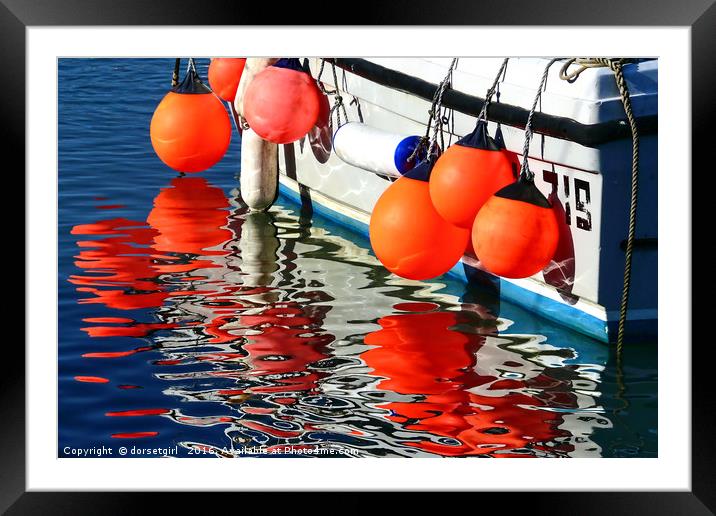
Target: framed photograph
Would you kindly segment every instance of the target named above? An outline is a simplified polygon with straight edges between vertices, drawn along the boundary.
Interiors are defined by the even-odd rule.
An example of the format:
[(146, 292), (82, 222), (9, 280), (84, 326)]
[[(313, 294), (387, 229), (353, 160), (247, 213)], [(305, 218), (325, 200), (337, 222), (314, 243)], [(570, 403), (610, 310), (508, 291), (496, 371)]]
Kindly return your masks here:
[(336, 5), (277, 8), (242, 3), (38, 1), (0, 0), (0, 51), (6, 79), (2, 107), (6, 156), (19, 156), (24, 174), (26, 262), (25, 348), (10, 345), (3, 377), (0, 508), (8, 513), (127, 513), (147, 491), (480, 491), (500, 511), (507, 491), (541, 514), (711, 514), (715, 508), (709, 358), (691, 340), (691, 168), (711, 145), (714, 80), (710, 71), (716, 11), (710, 0), (602, 5), (579, 1), (565, 6), (509, 0), (497, 10), (459, 3), (436, 9), (425, 2), (361, 5), (356, 15), (338, 15)]

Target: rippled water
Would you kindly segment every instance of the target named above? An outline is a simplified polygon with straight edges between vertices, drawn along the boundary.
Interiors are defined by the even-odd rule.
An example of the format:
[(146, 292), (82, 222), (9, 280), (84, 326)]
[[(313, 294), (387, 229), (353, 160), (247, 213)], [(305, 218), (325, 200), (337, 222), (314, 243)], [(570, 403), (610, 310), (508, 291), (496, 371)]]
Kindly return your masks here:
[[(164, 166), (152, 152), (148, 131), (152, 111), (169, 86), (173, 59), (61, 59), (59, 66), (59, 456), (75, 456), (76, 450), (107, 447), (115, 457), (120, 446), (137, 447), (141, 456), (234, 456), (271, 454), (275, 456), (440, 456), (545, 457), (656, 456), (656, 346), (627, 346), (623, 370), (617, 370), (611, 348), (542, 320), (483, 291), (446, 278), (422, 282), (403, 280), (387, 273), (375, 259), (366, 240), (281, 198), (269, 213), (249, 213), (241, 203), (236, 178), (240, 144), (236, 135), (224, 160), (208, 172), (181, 177)], [(206, 59), (199, 67), (205, 77)]]

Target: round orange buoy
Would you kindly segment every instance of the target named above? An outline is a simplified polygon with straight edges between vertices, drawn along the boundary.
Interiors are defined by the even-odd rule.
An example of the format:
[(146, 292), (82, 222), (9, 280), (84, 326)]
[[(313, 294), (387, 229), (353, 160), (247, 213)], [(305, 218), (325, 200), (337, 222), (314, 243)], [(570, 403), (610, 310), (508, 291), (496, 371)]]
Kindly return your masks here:
[(320, 109), (320, 92), (314, 79), (302, 69), (298, 59), (282, 59), (258, 73), (247, 87), (243, 102), (245, 118), (251, 128), (265, 140), (278, 144), (286, 144), (298, 140), (306, 135), (317, 122)]
[(438, 160), (430, 177), (430, 195), (436, 210), (444, 219), (453, 224), (467, 229), (471, 228), (476, 215), (485, 202), (497, 191), (513, 182), (515, 178), (512, 166), (508, 154), (487, 134), (487, 123), (483, 120), (479, 120), (474, 131), (449, 147)]
[(246, 62), (246, 58), (213, 58), (208, 69), (208, 78), (211, 89), (223, 100), (229, 102), (234, 102), (239, 82)]
[(158, 105), (151, 120), (150, 129), (151, 142), (156, 153), (165, 164), (175, 170), (182, 172), (199, 172), (209, 168), (218, 162), (227, 151), (231, 137), (231, 124), (227, 113), (222, 103), (201, 81), (192, 68), (182, 82), (171, 90)]
[(509, 278), (521, 278), (528, 277), (538, 272), (548, 265), (556, 250), (559, 238), (558, 224), (549, 201), (544, 197), (531, 180), (522, 178), (518, 181), (500, 190), (487, 201), (477, 215), (472, 230), (472, 241), (475, 252), (482, 265), (493, 274)]
[(453, 225), (443, 219), (434, 208), (430, 199), (428, 179), (433, 163), (427, 160), (418, 165), (387, 188), (378, 200), (372, 212), (369, 229), (371, 245), (377, 257), (386, 268), (401, 277), (420, 280), (435, 277), (445, 273), (458, 261), (463, 254), (469, 237), (469, 231)]

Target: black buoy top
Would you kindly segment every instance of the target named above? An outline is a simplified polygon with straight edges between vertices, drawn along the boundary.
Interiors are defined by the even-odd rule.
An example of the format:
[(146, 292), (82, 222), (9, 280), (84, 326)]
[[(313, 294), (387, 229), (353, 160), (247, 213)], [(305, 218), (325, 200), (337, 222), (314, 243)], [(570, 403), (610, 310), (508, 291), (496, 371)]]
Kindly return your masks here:
[(182, 81), (170, 90), (175, 93), (186, 94), (201, 94), (212, 93), (212, 90), (203, 83), (192, 66), (189, 70)]
[(536, 186), (533, 181), (522, 176), (517, 181), (501, 189), (493, 195), (498, 197), (525, 202), (540, 207), (551, 209), (552, 205)]
[(484, 150), (498, 151), (502, 150), (505, 146), (500, 146), (488, 133), (487, 123), (484, 119), (479, 119), (473, 131), (456, 142), (456, 144), (461, 146)]
[(284, 68), (302, 72), (306, 73), (300, 62), (299, 58), (282, 58), (272, 65), (272, 66), (280, 68)]
[(430, 175), (434, 166), (435, 162), (434, 156), (432, 156), (427, 159), (423, 160), (410, 170), (402, 176), (417, 180), (424, 181), (429, 181)]

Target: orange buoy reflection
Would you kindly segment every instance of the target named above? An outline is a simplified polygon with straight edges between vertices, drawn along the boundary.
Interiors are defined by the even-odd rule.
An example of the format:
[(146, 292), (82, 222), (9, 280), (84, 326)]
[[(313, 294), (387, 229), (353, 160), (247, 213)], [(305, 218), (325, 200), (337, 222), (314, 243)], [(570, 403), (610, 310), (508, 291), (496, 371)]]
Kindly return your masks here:
[(504, 380), (478, 374), (475, 369), (486, 341), (486, 336), (465, 333), (449, 329), (460, 322), (461, 312), (434, 311), (425, 313), (411, 313), (387, 316), (378, 320), (381, 329), (367, 335), (364, 342), (376, 347), (362, 354), (361, 358), (375, 371), (371, 374), (385, 378), (378, 383), (378, 389), (419, 398), (403, 402), (390, 402), (380, 406), (391, 411), (388, 419), (400, 423), (405, 429), (425, 432), (436, 437), (419, 441), (409, 441), (405, 443), (428, 452), (451, 456), (493, 454), (497, 456), (511, 456), (509, 452), (549, 440), (563, 434), (556, 428), (558, 416), (549, 412), (524, 408), (545, 405), (542, 401), (522, 392), (525, 382), (513, 382), (511, 386), (515, 392), (487, 395), (496, 379), (504, 389)]
[[(77, 241), (81, 251), (76, 257), (75, 265), (88, 273), (69, 277), (69, 281), (78, 286), (78, 291), (91, 293), (94, 297), (81, 299), (79, 303), (100, 303), (110, 308), (128, 310), (161, 306), (170, 295), (176, 296), (182, 293), (179, 289), (170, 290), (169, 285), (157, 280), (161, 274), (193, 271), (200, 268), (216, 267), (216, 263), (198, 256), (208, 256), (223, 253), (211, 249), (232, 238), (231, 230), (226, 229), (229, 204), (222, 190), (209, 184), (204, 178), (176, 177), (157, 196), (148, 218), (149, 228), (145, 223), (119, 218), (74, 226), (70, 233), (76, 235), (91, 235), (97, 239)], [(124, 333), (128, 336), (139, 336), (143, 331), (115, 329), (115, 334)], [(176, 254), (195, 255), (179, 258)]]
[(222, 254), (222, 251), (210, 251), (210, 249), (232, 238), (231, 232), (226, 227), (229, 204), (222, 189), (212, 186), (203, 177), (177, 177), (172, 180), (169, 187), (164, 189), (154, 198), (154, 206), (146, 221), (158, 232), (154, 238), (154, 249), (160, 252), (197, 254)]
[[(229, 204), (222, 190), (211, 185), (203, 178), (178, 177), (172, 180), (169, 186), (161, 190), (154, 200), (154, 207), (148, 216), (149, 228), (145, 223), (119, 218), (75, 226), (70, 233), (77, 235), (91, 235), (92, 239), (78, 241), (80, 252), (74, 264), (87, 273), (70, 276), (69, 280), (77, 286), (77, 291), (91, 293), (92, 297), (80, 299), (78, 303), (99, 303), (113, 309), (128, 310), (163, 307), (169, 298), (178, 299), (196, 292), (195, 286), (188, 292), (189, 282), (206, 276), (193, 276), (194, 270), (220, 267), (212, 257), (222, 252), (212, 249), (233, 237), (231, 231), (226, 229)], [(83, 320), (96, 325), (80, 328), (91, 337), (145, 337), (156, 331), (192, 327), (203, 322), (187, 320), (162, 320), (158, 322), (141, 322), (125, 317), (88, 317)], [(127, 357), (154, 348), (148, 345), (131, 350), (120, 351), (92, 350), (81, 355), (87, 359)], [(205, 288), (201, 293), (208, 296), (217, 294)], [(214, 327), (213, 317), (208, 317), (207, 326)], [(81, 377), (80, 381), (88, 382), (87, 377)]]
[[(298, 292), (280, 288), (274, 280), (296, 270), (276, 261), (296, 259), (281, 247), (276, 231), (246, 231), (245, 217), (228, 214), (228, 202), (222, 191), (200, 178), (177, 178), (158, 194), (147, 225), (119, 218), (75, 227), (72, 233), (93, 236), (79, 243), (82, 275), (72, 276), (72, 281), (95, 296), (89, 301), (125, 310), (136, 307), (150, 308), (159, 321), (139, 322), (130, 317), (85, 317), (85, 332), (92, 337), (151, 337), (151, 345), (87, 350), (82, 356), (104, 368), (105, 359), (128, 360), (138, 352), (161, 350), (161, 360), (152, 360), (165, 381), (179, 381), (172, 393), (190, 400), (224, 404), (232, 409), (231, 415), (195, 416), (180, 409), (170, 414), (138, 403), (132, 410), (116, 412), (117, 407), (107, 407), (109, 417), (137, 415), (163, 416), (197, 426), (225, 423), (280, 439), (297, 439), (309, 432), (325, 430), (320, 423), (294, 416), (303, 410), (303, 397), (326, 396), (321, 381), (333, 372), (321, 362), (337, 355), (329, 345), (336, 337), (323, 328), (333, 300), (321, 289)], [(402, 313), (379, 319), (381, 329), (365, 337), (365, 343), (374, 347), (360, 356), (380, 379), (376, 389), (401, 394), (397, 400), (383, 401), (378, 407), (390, 411), (383, 423), (415, 434), (415, 438), (396, 437), (395, 446), (417, 448), (425, 452), (451, 456), (471, 455), (524, 456), (519, 450), (539, 448), (562, 435), (560, 414), (541, 409), (575, 406), (569, 380), (558, 380), (547, 372), (520, 379), (505, 379), (494, 365), (483, 366), (496, 348), (485, 335), (457, 330), (464, 324), (476, 331), (495, 331), (464, 306), (462, 311), (443, 311), (436, 304), (416, 301), (395, 304)], [(134, 389), (143, 386), (107, 374), (107, 387)], [(75, 377), (89, 389), (99, 389), (104, 375)], [(128, 438), (146, 435), (142, 432), (113, 435)], [(363, 435), (355, 427), (350, 435)], [(176, 330), (154, 334), (155, 330)]]

